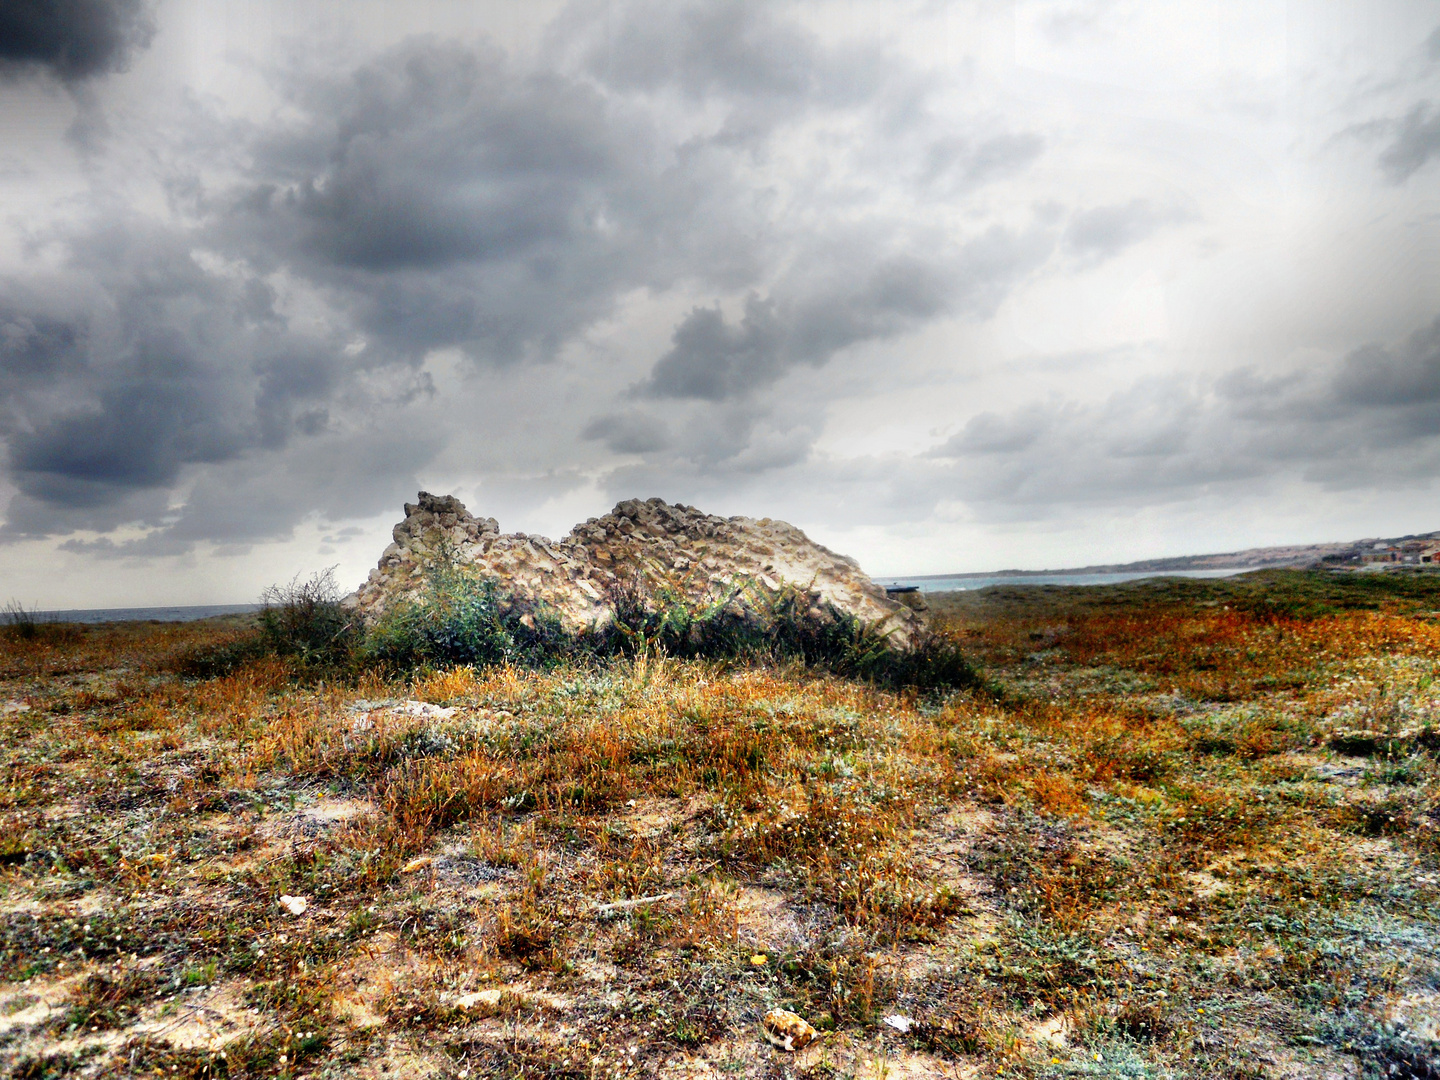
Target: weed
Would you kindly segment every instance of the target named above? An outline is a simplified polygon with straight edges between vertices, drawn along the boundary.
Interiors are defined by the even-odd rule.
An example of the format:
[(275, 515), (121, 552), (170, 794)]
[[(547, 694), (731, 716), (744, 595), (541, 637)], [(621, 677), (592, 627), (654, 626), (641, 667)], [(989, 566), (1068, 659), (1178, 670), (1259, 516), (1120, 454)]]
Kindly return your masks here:
[(268, 651), (280, 656), (294, 658), (302, 667), (335, 665), (345, 661), (358, 635), (356, 620), (341, 607), (341, 591), (335, 580), (332, 566), (303, 581), (298, 575), (288, 583), (268, 587), (262, 594), (258, 623), (261, 640)]
[(0, 609), (0, 623), (16, 638), (27, 641), (35, 639), (39, 633), (41, 624), (36, 609), (26, 609), (18, 600), (12, 599)]

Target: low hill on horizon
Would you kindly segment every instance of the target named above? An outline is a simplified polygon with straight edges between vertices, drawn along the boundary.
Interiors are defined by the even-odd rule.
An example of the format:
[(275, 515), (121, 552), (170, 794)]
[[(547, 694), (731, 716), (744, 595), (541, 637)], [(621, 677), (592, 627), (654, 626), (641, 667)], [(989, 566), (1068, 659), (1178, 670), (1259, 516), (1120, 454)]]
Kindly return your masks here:
[(1131, 573), (1232, 569), (1251, 570), (1321, 565), (1341, 567), (1363, 564), (1393, 550), (1396, 562), (1418, 562), (1422, 553), (1440, 546), (1440, 529), (1434, 532), (1389, 538), (1374, 537), (1348, 542), (1261, 547), (1229, 552), (1160, 558), (1117, 564), (1100, 564), (1069, 568), (1036, 570), (1004, 569), (990, 571), (918, 575), (894, 575), (905, 580), (930, 580), (1003, 576), (1032, 576), (1066, 574)]

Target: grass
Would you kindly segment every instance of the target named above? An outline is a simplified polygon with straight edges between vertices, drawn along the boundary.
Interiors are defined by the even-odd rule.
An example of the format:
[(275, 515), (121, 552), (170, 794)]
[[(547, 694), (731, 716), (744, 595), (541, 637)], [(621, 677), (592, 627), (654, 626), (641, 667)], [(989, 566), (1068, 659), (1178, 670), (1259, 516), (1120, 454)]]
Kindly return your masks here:
[(7, 637), (21, 642), (71, 640), (76, 636), (76, 628), (68, 624), (54, 621), (34, 608), (26, 608), (20, 601), (12, 599), (0, 607), (0, 637)]
[(22, 640), (32, 640), (37, 637), (42, 625), (36, 610), (25, 608), (21, 602), (13, 599), (0, 608), (0, 622), (9, 634)]
[[(926, 691), (837, 660), (845, 650), (774, 646), (785, 635), (759, 621), (761, 647), (682, 656), (693, 629), (663, 603), (641, 604), (609, 651), (565, 649), (336, 664), (331, 646), (258, 648), (244, 620), (74, 627), (61, 634), (0, 636), (0, 1058), (14, 1076), (886, 1076), (1435, 1076), (1440, 808), (1438, 578), (1357, 585), (1351, 576), (1290, 573), (1087, 589), (1004, 589), (934, 598), (947, 646), (975, 663), (983, 679)], [(815, 1048), (789, 1056), (759, 1039), (758, 1017), (775, 1005), (799, 1012), (823, 1033)], [(468, 618), (487, 633), (512, 630), (498, 597), (476, 589)], [(279, 897), (306, 899), (297, 917)]]

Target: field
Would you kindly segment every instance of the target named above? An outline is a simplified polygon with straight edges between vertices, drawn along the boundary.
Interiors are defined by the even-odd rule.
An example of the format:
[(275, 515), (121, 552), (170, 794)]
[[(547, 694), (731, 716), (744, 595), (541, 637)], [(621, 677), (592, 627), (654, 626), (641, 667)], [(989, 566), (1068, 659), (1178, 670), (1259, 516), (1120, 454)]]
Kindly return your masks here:
[[(935, 611), (983, 674), (983, 686), (946, 695), (891, 692), (792, 665), (757, 667), (646, 655), (535, 671), (494, 665), (322, 678), (280, 657), (256, 657), (223, 676), (195, 677), (192, 657), (243, 635), (234, 622), (15, 627), (0, 635), (0, 1061), (12, 1077), (108, 1076), (523, 1077), (1440, 1077), (1440, 577), (1269, 572), (1226, 581), (1155, 581), (1092, 589), (1014, 588), (932, 597)], [(802, 1015), (821, 1036), (796, 1054), (766, 1044), (758, 1020), (775, 1005)]]

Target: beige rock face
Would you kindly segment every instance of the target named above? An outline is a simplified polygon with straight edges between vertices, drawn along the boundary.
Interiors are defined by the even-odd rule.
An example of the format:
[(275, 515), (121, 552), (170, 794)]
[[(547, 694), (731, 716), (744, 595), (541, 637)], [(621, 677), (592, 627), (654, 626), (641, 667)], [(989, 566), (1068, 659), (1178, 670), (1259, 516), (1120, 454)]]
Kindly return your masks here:
[(781, 1049), (792, 1052), (800, 1050), (812, 1043), (818, 1036), (818, 1031), (796, 1013), (779, 1008), (773, 1008), (762, 1019), (762, 1029), (768, 1041)]
[(787, 584), (806, 590), (814, 603), (825, 602), (891, 632), (894, 644), (908, 645), (924, 617), (892, 600), (863, 573), (856, 562), (809, 540), (801, 530), (784, 522), (742, 517), (724, 518), (658, 499), (624, 501), (606, 515), (575, 526), (561, 541), (519, 533), (501, 534), (494, 518), (474, 518), (457, 498), (421, 492), (392, 533), (394, 539), (365, 583), (345, 601), (371, 621), (398, 602), (420, 595), (429, 568), (450, 563), (494, 577), (512, 594), (549, 605), (571, 632), (606, 624), (613, 614), (607, 598), (617, 581), (633, 575), (677, 591), (696, 604), (725, 598), (741, 583), (773, 591)]

